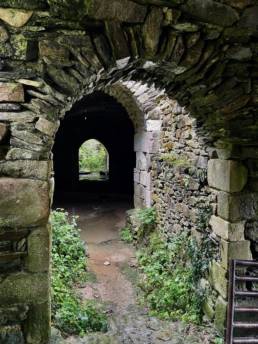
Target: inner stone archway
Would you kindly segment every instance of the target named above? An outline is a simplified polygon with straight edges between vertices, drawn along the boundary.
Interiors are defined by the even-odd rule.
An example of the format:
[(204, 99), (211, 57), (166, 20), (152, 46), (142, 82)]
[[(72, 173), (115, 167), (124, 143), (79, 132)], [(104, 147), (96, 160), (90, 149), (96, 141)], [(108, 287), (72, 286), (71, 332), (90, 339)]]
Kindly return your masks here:
[[(73, 106), (61, 122), (61, 125), (57, 134), (53, 150), (54, 156), (54, 164), (56, 188), (56, 198), (62, 198), (68, 194), (72, 194), (83, 197), (96, 197), (117, 195), (119, 197), (133, 198), (133, 172), (135, 165), (134, 140), (134, 126), (125, 109), (115, 99), (110, 96), (100, 92), (96, 92), (91, 95), (84, 98)], [(96, 139), (106, 147), (109, 157), (108, 161), (109, 167), (108, 178), (101, 180), (80, 180), (79, 175), (79, 149), (84, 142), (92, 138)]]

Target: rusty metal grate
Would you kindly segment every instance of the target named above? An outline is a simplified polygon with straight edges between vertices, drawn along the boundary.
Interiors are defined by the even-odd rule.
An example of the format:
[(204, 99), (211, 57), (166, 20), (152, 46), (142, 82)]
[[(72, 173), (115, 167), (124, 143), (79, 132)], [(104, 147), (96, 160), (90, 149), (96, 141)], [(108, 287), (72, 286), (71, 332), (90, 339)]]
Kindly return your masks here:
[(229, 299), (227, 323), (226, 344), (253, 344), (258, 343), (258, 261), (236, 260), (232, 260), (230, 265), (229, 294)]

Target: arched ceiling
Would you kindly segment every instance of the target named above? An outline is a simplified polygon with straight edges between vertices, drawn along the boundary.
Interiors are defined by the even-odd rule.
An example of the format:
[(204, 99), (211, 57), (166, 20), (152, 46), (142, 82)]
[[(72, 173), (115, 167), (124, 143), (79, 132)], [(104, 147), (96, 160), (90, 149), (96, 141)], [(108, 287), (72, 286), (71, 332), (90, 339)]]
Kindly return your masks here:
[[(32, 79), (42, 83), (33, 85), (26, 81), (27, 101), (24, 107), (33, 111), (43, 111), (42, 107), (51, 107), (50, 94), (55, 94), (63, 106), (83, 95), (104, 87), (117, 81), (141, 80), (150, 84), (155, 83), (158, 88), (165, 89), (169, 96), (177, 100), (188, 109), (193, 116), (217, 139), (221, 138), (240, 143), (256, 142), (258, 137), (258, 126), (256, 110), (258, 101), (258, 58), (258, 2), (254, 0), (229, 0), (221, 1), (205, 0), (165, 0), (42, 0), (0, 0), (0, 6), (32, 10), (25, 26), (8, 29), (16, 36), (29, 37), (30, 46), (38, 45), (38, 59), (32, 54), (31, 59), (21, 63), (12, 55), (3, 61), (2, 74), (8, 77), (11, 70), (14, 78)], [(3, 11), (9, 10), (1, 8), (0, 18), (8, 24)]]

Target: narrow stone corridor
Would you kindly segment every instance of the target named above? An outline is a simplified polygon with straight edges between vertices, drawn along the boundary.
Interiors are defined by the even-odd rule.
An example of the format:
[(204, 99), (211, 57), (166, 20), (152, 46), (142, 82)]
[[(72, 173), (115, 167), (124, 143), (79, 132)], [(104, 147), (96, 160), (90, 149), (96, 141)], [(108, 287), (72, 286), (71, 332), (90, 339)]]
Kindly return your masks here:
[(104, 202), (93, 204), (79, 204), (65, 207), (71, 214), (79, 216), (78, 223), (81, 230), (81, 237), (87, 243), (88, 263), (88, 268), (93, 277), (84, 287), (79, 289), (84, 299), (95, 299), (104, 303), (109, 317), (109, 331), (103, 334), (97, 333), (90, 334), (83, 338), (74, 336), (67, 338), (64, 342), (57, 339), (52, 343), (59, 344), (63, 343), (72, 344), (160, 344), (164, 343), (173, 344), (209, 344), (216, 343), (213, 330), (208, 327), (200, 328), (179, 322), (171, 322), (163, 321), (148, 315), (148, 310), (137, 303), (137, 274), (135, 250), (132, 246), (122, 242), (119, 237), (119, 231), (125, 224), (125, 213), (129, 206), (126, 202)]

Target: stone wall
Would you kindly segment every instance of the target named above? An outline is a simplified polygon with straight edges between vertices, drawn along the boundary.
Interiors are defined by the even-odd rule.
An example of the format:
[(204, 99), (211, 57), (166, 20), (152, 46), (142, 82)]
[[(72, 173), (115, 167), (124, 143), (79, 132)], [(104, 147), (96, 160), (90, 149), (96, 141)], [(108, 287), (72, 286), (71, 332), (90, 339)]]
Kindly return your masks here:
[[(96, 90), (105, 90), (119, 81), (135, 99), (133, 112), (146, 117), (136, 125), (136, 148), (138, 156), (135, 177), (139, 191), (136, 198), (139, 205), (156, 203), (160, 216), (160, 224), (171, 234), (180, 222), (185, 228), (198, 230), (198, 209), (195, 202), (214, 211), (209, 224), (221, 245), (219, 261), (213, 264), (210, 282), (221, 296), (216, 300), (217, 315), (216, 323), (222, 329), (225, 319), (227, 271), (230, 258), (251, 258), (250, 239), (253, 256), (257, 258), (257, 159), (258, 133), (257, 102), (258, 98), (257, 69), (257, 25), (258, 9), (256, 0), (227, 0), (223, 1), (181, 0), (94, 0), (90, 1), (68, 0), (0, 0), (0, 233), (0, 298), (1, 302), (0, 337), (1, 342), (43, 344), (48, 343), (49, 327), (49, 231), (48, 220), (53, 186), (51, 152), (59, 122), (76, 101)], [(149, 173), (150, 157), (154, 166), (152, 179)], [(149, 144), (145, 148), (141, 138), (145, 135)], [(155, 193), (150, 195), (150, 183), (154, 185)], [(206, 166), (208, 162), (208, 189), (207, 185)], [(163, 101), (164, 94), (171, 102)], [(125, 96), (121, 103), (126, 107)], [(145, 94), (152, 100), (144, 100)], [(136, 88), (134, 82), (140, 83)]]

